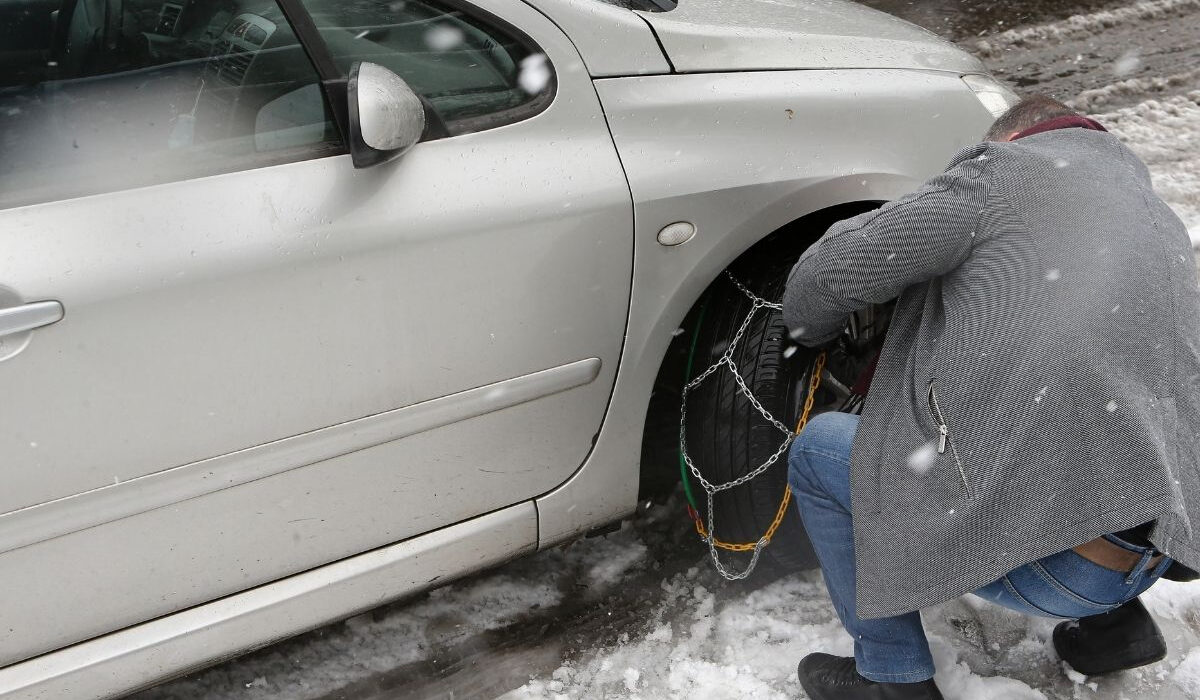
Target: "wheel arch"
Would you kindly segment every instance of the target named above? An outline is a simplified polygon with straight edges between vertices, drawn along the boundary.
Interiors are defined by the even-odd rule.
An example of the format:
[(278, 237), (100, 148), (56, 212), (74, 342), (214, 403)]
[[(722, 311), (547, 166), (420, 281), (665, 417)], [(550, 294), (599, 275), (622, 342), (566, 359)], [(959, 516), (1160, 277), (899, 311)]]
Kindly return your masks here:
[[(678, 329), (695, 313), (707, 288), (728, 269), (744, 261), (802, 240), (805, 247), (815, 241), (833, 222), (870, 209), (913, 188), (917, 180), (893, 173), (858, 174), (828, 180), (790, 193), (790, 197), (748, 218), (743, 224), (702, 246), (680, 245), (676, 252), (641, 234), (636, 244), (634, 279), (626, 341), (609, 409), (589, 457), (570, 479), (536, 500), (539, 516), (539, 549), (573, 539), (634, 511), (642, 482), (641, 447), (655, 379), (668, 361), (668, 351)], [(654, 263), (675, 252), (689, 253), (686, 266), (667, 264), (668, 275)]]
[[(683, 315), (678, 320), (670, 340), (659, 356), (656, 377), (645, 399), (646, 409), (641, 437), (642, 449), (638, 475), (639, 499), (658, 494), (679, 479), (679, 468), (676, 462), (666, 465), (647, 462), (649, 431), (665, 429), (667, 423), (672, 424), (677, 432), (679, 410), (677, 392), (686, 381), (694, 349), (694, 337), (702, 318), (702, 311), (714, 285), (719, 284), (727, 271), (740, 278), (740, 273), (749, 273), (757, 262), (772, 256), (797, 256), (814, 243), (832, 224), (878, 207), (884, 200), (852, 200), (826, 206), (798, 217), (760, 236), (708, 278), (700, 292), (694, 296)], [(704, 367), (691, 367), (692, 376), (701, 371)], [(662, 402), (664, 394), (674, 403)]]

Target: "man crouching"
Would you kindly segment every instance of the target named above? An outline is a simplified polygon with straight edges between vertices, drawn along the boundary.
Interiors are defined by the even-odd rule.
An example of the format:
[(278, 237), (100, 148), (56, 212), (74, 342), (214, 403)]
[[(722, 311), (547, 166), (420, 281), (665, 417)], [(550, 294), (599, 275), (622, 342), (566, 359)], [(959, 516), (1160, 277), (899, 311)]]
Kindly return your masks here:
[(828, 412), (812, 419), (790, 449), (789, 478), (838, 616), (854, 641), (854, 659), (812, 653), (799, 663), (800, 683), (813, 700), (942, 698), (932, 678), (935, 670), (918, 611), (968, 592), (1029, 615), (1063, 618), (1053, 637), (1060, 655), (1082, 673), (1102, 673), (1155, 662), (1166, 654), (1162, 636), (1136, 598), (1174, 564), (1200, 569), (1200, 475), (1200, 299), (1193, 253), (1184, 225), (1154, 193), (1146, 166), (1101, 125), (1042, 95), (1024, 99), (996, 121), (981, 144), (960, 150), (945, 171), (905, 198), (835, 225), (797, 262), (787, 282), (783, 314), (797, 341), (818, 346), (839, 335), (850, 312), (896, 298), (896, 305), (862, 416)]

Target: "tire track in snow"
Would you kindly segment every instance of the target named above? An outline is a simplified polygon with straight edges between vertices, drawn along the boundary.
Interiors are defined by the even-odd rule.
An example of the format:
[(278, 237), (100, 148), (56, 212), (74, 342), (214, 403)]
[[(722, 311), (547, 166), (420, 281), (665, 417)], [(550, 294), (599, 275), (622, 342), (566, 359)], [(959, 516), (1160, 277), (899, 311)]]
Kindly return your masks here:
[(1200, 0), (1161, 0), (1069, 18), (1065, 20), (1013, 29), (982, 40), (963, 42), (964, 47), (975, 52), (995, 74), (1019, 88), (1048, 93), (1065, 101), (1075, 101), (1077, 107), (1086, 110), (1113, 109), (1134, 104), (1152, 96), (1184, 93), (1200, 86)]
[(919, 3), (912, 0), (856, 0), (862, 4), (898, 16), (954, 41), (960, 41), (997, 33), (1012, 27), (1063, 20), (1075, 15), (1084, 15), (1127, 5), (1129, 0), (1010, 0), (1002, 2), (983, 0), (923, 0)]
[(1091, 37), (1103, 31), (1153, 19), (1173, 19), (1200, 11), (1200, 0), (1155, 0), (1135, 3), (1131, 6), (1072, 16), (1065, 20), (1011, 29), (969, 44), (982, 58), (993, 57), (1008, 49), (1017, 48), (1026, 49), (1054, 44), (1062, 44), (1065, 40)]
[(1171, 95), (1190, 90), (1200, 82), (1200, 67), (1189, 71), (1161, 77), (1136, 78), (1120, 81), (1104, 87), (1086, 90), (1065, 102), (1070, 106), (1083, 112), (1094, 112), (1117, 103), (1127, 102), (1135, 98), (1142, 99), (1154, 96)]
[(126, 700), (372, 700), (492, 697), (525, 683), (532, 674), (548, 674), (580, 650), (609, 647), (642, 632), (645, 608), (658, 606), (667, 592), (662, 583), (689, 568), (697, 585), (716, 586), (721, 577), (703, 567), (707, 553), (694, 547), (695, 536), (689, 522), (680, 517), (683, 506), (676, 501), (640, 513), (617, 532), (604, 537), (587, 538), (537, 554), (287, 640), (228, 662), (138, 693)]

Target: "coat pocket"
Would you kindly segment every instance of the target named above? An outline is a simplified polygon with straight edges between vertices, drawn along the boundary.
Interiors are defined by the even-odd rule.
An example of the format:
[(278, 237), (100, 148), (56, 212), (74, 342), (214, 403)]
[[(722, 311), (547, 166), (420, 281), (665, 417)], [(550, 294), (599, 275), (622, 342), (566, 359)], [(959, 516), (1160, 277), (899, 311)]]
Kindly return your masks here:
[(967, 478), (963, 462), (949, 428), (943, 408), (938, 399), (934, 380), (930, 380), (928, 387), (928, 407), (930, 417), (938, 434), (937, 441), (937, 453), (944, 456), (948, 451), (956, 466), (960, 477), (964, 493), (968, 499), (973, 498), (972, 490)]

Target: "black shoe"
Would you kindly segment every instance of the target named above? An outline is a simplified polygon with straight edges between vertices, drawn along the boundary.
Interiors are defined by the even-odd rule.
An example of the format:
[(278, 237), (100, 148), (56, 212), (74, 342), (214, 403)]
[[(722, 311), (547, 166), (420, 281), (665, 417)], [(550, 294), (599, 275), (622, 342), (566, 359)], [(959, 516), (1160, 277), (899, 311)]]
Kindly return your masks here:
[(1053, 644), (1060, 658), (1077, 671), (1086, 675), (1099, 675), (1139, 667), (1162, 660), (1167, 652), (1165, 641), (1155, 622), (1140, 601), (1136, 598), (1106, 613), (1061, 623), (1053, 630)]
[(870, 681), (857, 673), (854, 657), (840, 657), (822, 653), (813, 653), (804, 657), (799, 664), (798, 674), (801, 685), (811, 700), (945, 700), (932, 679), (915, 683), (885, 683)]

